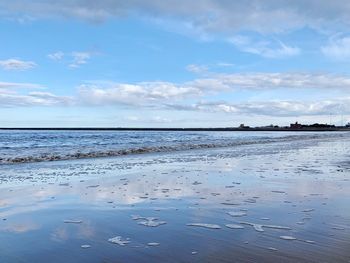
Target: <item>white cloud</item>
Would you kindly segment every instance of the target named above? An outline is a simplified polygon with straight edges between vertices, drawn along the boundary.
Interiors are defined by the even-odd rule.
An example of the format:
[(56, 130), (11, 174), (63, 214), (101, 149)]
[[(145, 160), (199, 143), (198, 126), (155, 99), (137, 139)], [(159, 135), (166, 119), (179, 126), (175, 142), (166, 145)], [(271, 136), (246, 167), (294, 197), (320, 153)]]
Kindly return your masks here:
[(280, 41), (274, 41), (277, 43), (273, 43), (270, 41), (254, 40), (246, 36), (239, 35), (229, 38), (229, 42), (233, 44), (240, 50), (244, 52), (250, 53), (264, 57), (269, 58), (283, 58), (288, 57), (295, 56), (300, 54), (300, 49), (297, 47), (288, 46)]
[(72, 52), (71, 55), (73, 57), (73, 61), (69, 64), (69, 67), (74, 68), (80, 67), (82, 65), (87, 63), (87, 62), (91, 57), (91, 53), (87, 52)]
[(122, 105), (131, 109), (137, 107), (138, 111), (150, 109), (156, 110), (187, 111), (220, 112), (230, 114), (260, 115), (267, 116), (290, 116), (323, 115), (343, 111), (350, 114), (350, 98), (331, 98), (327, 100), (314, 101), (294, 100), (249, 101), (245, 103), (234, 103), (227, 101), (214, 102), (215, 95), (222, 93), (233, 94), (239, 90), (252, 90), (256, 92), (270, 91), (274, 89), (292, 89), (305, 90), (310, 89), (316, 91), (323, 90), (333, 90), (346, 91), (350, 90), (350, 76), (340, 75), (313, 73), (249, 73), (244, 74), (221, 74), (213, 75), (209, 78), (200, 78), (182, 83), (160, 82), (134, 83), (136, 84), (117, 83), (105, 85), (80, 85), (77, 99), (82, 105), (89, 106)]
[(211, 112), (223, 112), (229, 114), (249, 115), (260, 116), (290, 117), (299, 116), (310, 116), (336, 114), (350, 114), (350, 97), (346, 98), (328, 100), (318, 101), (298, 101), (294, 100), (286, 101), (255, 101), (243, 103), (230, 103), (225, 101), (217, 102), (200, 102), (189, 105), (185, 105), (171, 104), (165, 105), (168, 109), (173, 110), (198, 111)]
[(57, 52), (49, 54), (48, 53), (48, 58), (53, 59), (51, 60), (59, 61), (63, 59), (64, 55), (65, 54), (61, 51), (57, 51)]
[(214, 66), (221, 67), (231, 67), (235, 66), (235, 64), (226, 62), (219, 62)]
[[(57, 51), (57, 52), (52, 53), (47, 56), (50, 59), (54, 61), (60, 61), (64, 60), (63, 62), (67, 63), (69, 68), (77, 68), (83, 65), (88, 63), (88, 60), (92, 57), (92, 53), (90, 52), (76, 51), (69, 53), (65, 53), (61, 51)], [(66, 58), (65, 60), (63, 59)]]
[(44, 88), (41, 85), (29, 83), (20, 83), (4, 82), (0, 82), (0, 107), (12, 107), (21, 106), (25, 107), (30, 106), (60, 106), (65, 105), (74, 104), (74, 98), (67, 96), (58, 96), (50, 92), (36, 91)]
[(326, 56), (332, 59), (339, 60), (349, 60), (350, 58), (350, 37), (342, 37), (344, 38), (339, 38), (331, 39), (329, 43), (321, 48), (322, 53)]
[(0, 91), (0, 107), (18, 107), (18, 106), (22, 107), (35, 106), (59, 106), (68, 105), (73, 102), (72, 98), (65, 96), (57, 96), (51, 93), (47, 92), (31, 92), (27, 94), (11, 93)]
[(307, 1), (299, 0), (268, 0), (262, 1), (258, 0), (244, 1), (212, 0), (191, 1), (185, 0), (155, 0), (151, 1), (137, 0), (121, 1), (69, 0), (53, 1), (31, 0), (12, 0), (10, 1), (0, 1), (0, 15), (7, 17), (52, 17), (75, 18), (95, 22), (100, 22), (112, 17), (120, 17), (128, 15), (135, 15), (166, 20), (173, 19), (180, 21), (185, 25), (189, 25), (193, 28), (207, 32), (235, 32), (241, 30), (251, 30), (261, 32), (279, 32), (303, 27), (324, 28), (333, 29), (341, 24), (345, 27), (350, 25), (350, 7), (347, 0), (337, 0), (329, 1), (311, 0)]
[(79, 95), (82, 101), (89, 104), (98, 105), (118, 104), (139, 105), (143, 105), (155, 103), (168, 100), (176, 100), (192, 96), (200, 96), (202, 92), (201, 88), (184, 85), (185, 86), (180, 86), (174, 83), (166, 82), (142, 82), (137, 84), (117, 83), (111, 84), (106, 87), (102, 86), (85, 84), (79, 87)]
[[(294, 89), (305, 90), (309, 89), (320, 90), (337, 90), (346, 92), (350, 91), (350, 76), (314, 73), (252, 73), (236, 74), (219, 74), (213, 75), (209, 78), (200, 78), (190, 81), (181, 83), (163, 82), (143, 82), (131, 84), (125, 83), (96, 82), (92, 84), (84, 84), (79, 87), (76, 96), (59, 96), (49, 92), (18, 90), (17, 88), (24, 87), (28, 89), (37, 88), (36, 84), (28, 84), (0, 82), (0, 107), (23, 106), (55, 106), (76, 105), (88, 107), (93, 106), (122, 106), (130, 109), (135, 108), (140, 110), (198, 111), (218, 113), (236, 114), (271, 116), (287, 116), (326, 115), (339, 112), (350, 115), (350, 97), (324, 99), (319, 101), (291, 100), (272, 100), (268, 101), (258, 100), (243, 102), (217, 101), (213, 95), (222, 94), (223, 90), (227, 94), (232, 94), (241, 89), (258, 91), (270, 91), (274, 89)], [(149, 118), (149, 122), (167, 122), (167, 118), (154, 116), (154, 118)], [(130, 120), (137, 121), (140, 120), (130, 116)]]
[(186, 70), (193, 73), (202, 73), (207, 71), (208, 69), (208, 67), (204, 65), (191, 64), (186, 66)]
[(25, 61), (17, 59), (12, 58), (10, 59), (4, 60), (0, 60), (0, 67), (1, 67), (6, 70), (26, 70), (31, 69), (37, 66), (38, 65), (34, 62), (30, 61)]
[(28, 83), (24, 83), (6, 82), (1, 82), (0, 80), (0, 89), (7, 89), (22, 88), (26, 88), (35, 89), (42, 88), (42, 86), (37, 84)]

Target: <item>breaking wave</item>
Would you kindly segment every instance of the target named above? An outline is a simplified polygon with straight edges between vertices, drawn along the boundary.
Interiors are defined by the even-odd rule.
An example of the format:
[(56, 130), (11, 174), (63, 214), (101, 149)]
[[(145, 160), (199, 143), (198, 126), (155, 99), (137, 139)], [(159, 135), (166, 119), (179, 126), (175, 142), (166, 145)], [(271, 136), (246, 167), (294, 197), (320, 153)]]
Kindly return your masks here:
[[(107, 147), (99, 147), (99, 150), (80, 147), (75, 148), (71, 147), (68, 152), (63, 146), (60, 150), (54, 150), (49, 147), (45, 147), (39, 151), (27, 150), (21, 149), (23, 150), (14, 154), (3, 154), (0, 157), (0, 164), (6, 164), (25, 163), (51, 161), (91, 158), (114, 157), (139, 154), (154, 153), (159, 153), (174, 152), (192, 150), (235, 147), (247, 145), (275, 143), (302, 140), (310, 140), (341, 137), (345, 134), (337, 133), (332, 134), (326, 133), (318, 134), (314, 134), (291, 135), (279, 137), (254, 137), (227, 139), (229, 138), (222, 138), (212, 143), (192, 143), (187, 141), (186, 143), (180, 140), (175, 143), (168, 145), (158, 145), (147, 147), (134, 145), (131, 147), (127, 144), (123, 145), (123, 148), (115, 149), (110, 149)], [(4, 152), (5, 147), (1, 148)]]

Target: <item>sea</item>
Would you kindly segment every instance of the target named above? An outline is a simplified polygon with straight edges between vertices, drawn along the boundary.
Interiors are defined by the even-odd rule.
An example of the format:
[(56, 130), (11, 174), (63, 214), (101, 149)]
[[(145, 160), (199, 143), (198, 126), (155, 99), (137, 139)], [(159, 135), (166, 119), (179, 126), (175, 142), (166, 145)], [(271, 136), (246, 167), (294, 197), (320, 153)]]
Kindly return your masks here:
[(4, 131), (0, 131), (0, 164), (28, 163), (35, 162), (78, 159), (123, 156), (133, 154), (143, 154), (161, 152), (169, 152), (228, 147), (236, 147), (244, 145), (274, 143), (287, 141), (320, 139), (345, 136), (346, 133), (318, 132), (257, 132), (251, 131), (247, 132), (231, 131), (216, 132), (212, 131), (103, 131), (37, 131), (8, 130)]

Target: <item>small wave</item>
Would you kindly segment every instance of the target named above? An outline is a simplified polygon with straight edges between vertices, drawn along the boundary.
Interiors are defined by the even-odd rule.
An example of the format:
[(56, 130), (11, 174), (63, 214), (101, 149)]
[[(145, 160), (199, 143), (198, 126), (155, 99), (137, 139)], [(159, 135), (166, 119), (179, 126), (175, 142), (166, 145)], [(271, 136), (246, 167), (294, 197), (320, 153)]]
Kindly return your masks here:
[(96, 151), (82, 152), (78, 150), (74, 153), (53, 154), (49, 152), (45, 154), (41, 153), (36, 156), (18, 156), (4, 158), (0, 158), (0, 164), (6, 164), (27, 163), (51, 161), (67, 160), (91, 158), (114, 157), (136, 154), (167, 152), (173, 152), (191, 150), (234, 147), (246, 145), (259, 144), (265, 144), (279, 142), (283, 142), (299, 140), (310, 140), (324, 138), (329, 138), (331, 135), (314, 135), (293, 135), (276, 138), (261, 138), (253, 140), (246, 140), (224, 141), (212, 143), (204, 143), (192, 144), (188, 143), (184, 144), (179, 144), (171, 146), (140, 147), (124, 149), (101, 151)]

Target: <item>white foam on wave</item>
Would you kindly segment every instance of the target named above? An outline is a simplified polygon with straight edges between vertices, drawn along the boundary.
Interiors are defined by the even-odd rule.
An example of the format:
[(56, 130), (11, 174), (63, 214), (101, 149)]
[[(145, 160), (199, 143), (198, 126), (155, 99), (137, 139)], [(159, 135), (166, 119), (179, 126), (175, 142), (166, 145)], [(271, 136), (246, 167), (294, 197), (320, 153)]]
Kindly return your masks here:
[(132, 218), (134, 220), (143, 220), (137, 223), (140, 225), (143, 225), (149, 227), (157, 227), (161, 225), (163, 225), (167, 223), (166, 221), (162, 221), (155, 217), (145, 217), (137, 215), (133, 215)]
[(227, 213), (229, 214), (229, 215), (233, 217), (242, 217), (247, 215), (247, 213), (242, 211), (232, 211)]
[(109, 239), (108, 238), (108, 242), (115, 244), (117, 244), (121, 246), (125, 246), (127, 244), (131, 242), (127, 239), (125, 239), (123, 240), (121, 236), (117, 236)]
[(83, 244), (85, 245), (80, 245), (82, 246), (80, 247), (84, 249), (91, 248), (91, 245)]

